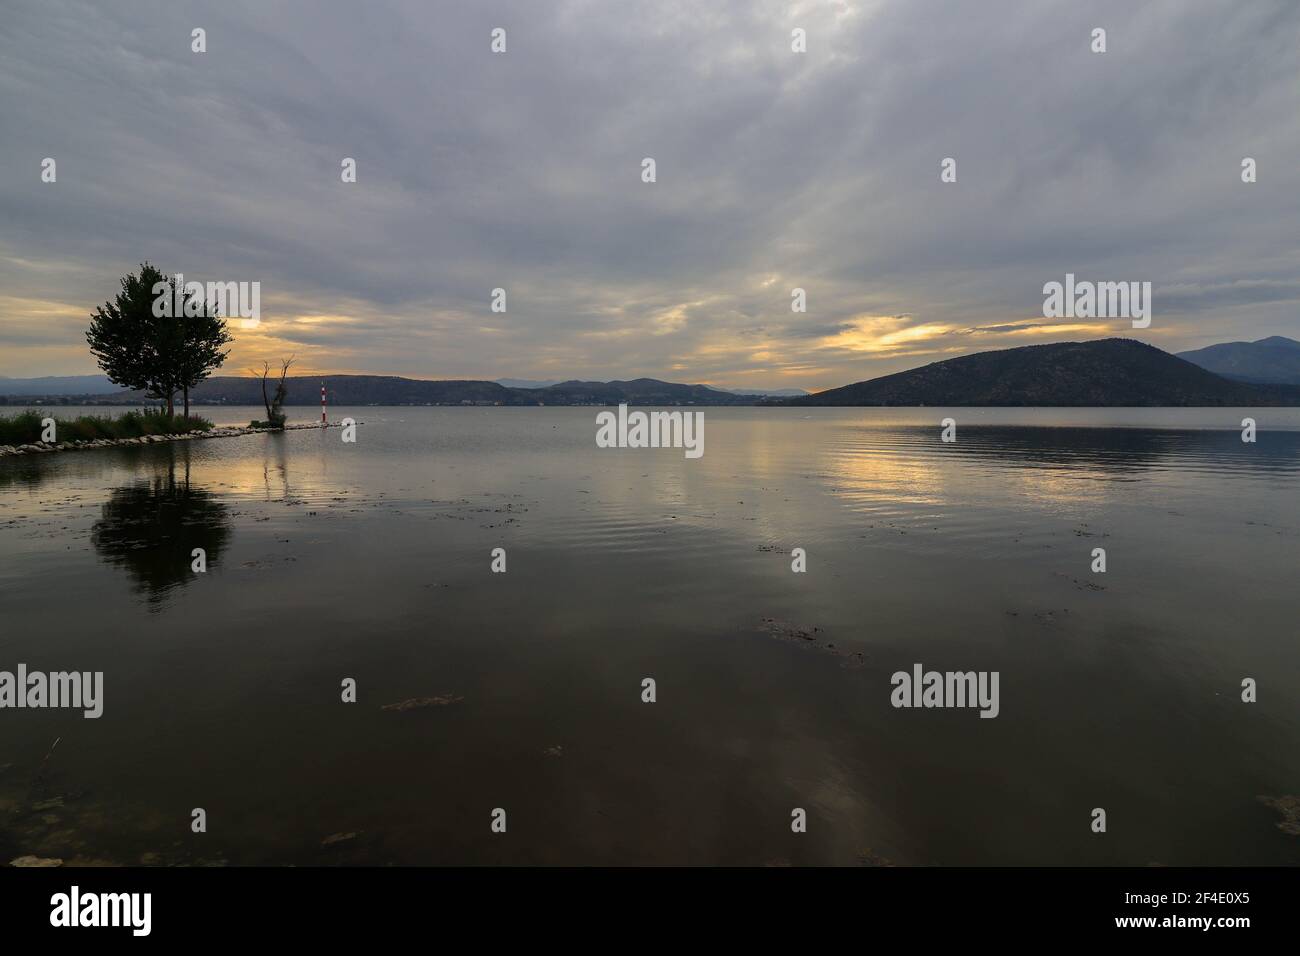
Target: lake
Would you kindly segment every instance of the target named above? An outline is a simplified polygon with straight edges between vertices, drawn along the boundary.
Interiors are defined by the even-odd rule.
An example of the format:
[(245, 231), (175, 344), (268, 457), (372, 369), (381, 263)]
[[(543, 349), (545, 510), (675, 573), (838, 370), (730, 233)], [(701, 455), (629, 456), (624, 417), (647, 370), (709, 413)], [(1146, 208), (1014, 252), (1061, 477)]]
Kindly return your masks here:
[[(75, 710), (0, 709), (0, 853), (125, 864), (931, 864), (1232, 865), (1300, 863), (1300, 586), (1300, 409), (705, 409), (705, 450), (596, 448), (596, 408), (402, 408), (330, 409), (361, 421), (353, 444), (336, 428), (0, 459), (0, 669), (103, 671), (103, 717), (91, 721)], [(997, 718), (968, 708), (894, 708), (891, 674), (923, 668), (1000, 674)], [(195, 409), (219, 422), (245, 424), (262, 409)], [(1240, 420), (1257, 418), (1258, 441), (1241, 441)], [(941, 442), (939, 420), (953, 416), (957, 441)], [(192, 809), (206, 810), (207, 832), (191, 832)], [(192, 549), (205, 549), (207, 573), (191, 571)], [(1243, 679), (1257, 681), (1257, 703), (1242, 702)], [(1106, 833), (1092, 832), (1094, 808), (1106, 810)], [(792, 573), (794, 548), (804, 548), (807, 572)], [(791, 832), (794, 809), (806, 811), (806, 833)], [(505, 549), (506, 573), (492, 572), (494, 548)], [(506, 810), (506, 833), (491, 830), (495, 808)], [(1106, 573), (1092, 572), (1095, 548), (1105, 549)], [(318, 410), (295, 407), (290, 420), (312, 421)], [(344, 679), (356, 681), (356, 702), (342, 701)]]

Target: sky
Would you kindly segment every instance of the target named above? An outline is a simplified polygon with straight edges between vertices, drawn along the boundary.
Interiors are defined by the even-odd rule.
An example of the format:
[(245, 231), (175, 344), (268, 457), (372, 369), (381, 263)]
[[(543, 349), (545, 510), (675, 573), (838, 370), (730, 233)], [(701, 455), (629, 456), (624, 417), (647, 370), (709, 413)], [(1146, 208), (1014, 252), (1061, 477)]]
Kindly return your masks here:
[[(623, 379), (644, 376), (737, 388), (829, 388), (975, 351), (1124, 334), (1173, 351), (1300, 331), (1300, 3), (1287, 0), (764, 2), (760, 0), (364, 0), (149, 0), (5, 0), (0, 46), (0, 376), (95, 373), (83, 336), (90, 314), (142, 260), (191, 280), (260, 282), (262, 320), (252, 329), (235, 322), (226, 375), (294, 354), (301, 373), (375, 373), (427, 378)], [(1044, 319), (1043, 286), (1071, 274), (1093, 281), (1151, 281), (1152, 326), (1137, 331), (1128, 319)], [(1242, 183), (1242, 158), (1256, 160), (1257, 182)], [(506, 289), (506, 312), (491, 312), (492, 289)], [(342, 182), (343, 158), (356, 159), (356, 183)], [(941, 182), (943, 159), (956, 159), (956, 182)], [(805, 289), (807, 312), (792, 312), (792, 289)], [(1092, 52), (1094, 28), (1106, 30), (1106, 52)], [(644, 158), (655, 159), (656, 182), (641, 181)], [(493, 29), (505, 30), (505, 53), (491, 51)], [(806, 31), (806, 53), (791, 50), (794, 29)], [(205, 30), (206, 53), (192, 51), (193, 29)], [(55, 159), (56, 181), (42, 182), (44, 158)]]

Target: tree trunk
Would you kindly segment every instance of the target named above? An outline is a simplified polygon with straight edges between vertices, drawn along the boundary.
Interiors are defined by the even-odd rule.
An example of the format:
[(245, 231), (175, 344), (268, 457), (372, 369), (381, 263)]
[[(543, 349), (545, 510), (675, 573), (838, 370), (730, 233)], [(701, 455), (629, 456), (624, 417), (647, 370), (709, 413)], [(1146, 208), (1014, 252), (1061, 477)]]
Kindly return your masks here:
[(272, 416), (271, 411), (270, 401), (267, 394), (266, 379), (265, 374), (262, 379), (262, 390), (267, 423), (270, 424)]
[(174, 392), (169, 391), (167, 395), (167, 414), (170, 419), (174, 414)]
[(185, 386), (183, 390), (184, 402), (184, 418), (188, 421), (190, 407), (189, 403), (188, 386)]

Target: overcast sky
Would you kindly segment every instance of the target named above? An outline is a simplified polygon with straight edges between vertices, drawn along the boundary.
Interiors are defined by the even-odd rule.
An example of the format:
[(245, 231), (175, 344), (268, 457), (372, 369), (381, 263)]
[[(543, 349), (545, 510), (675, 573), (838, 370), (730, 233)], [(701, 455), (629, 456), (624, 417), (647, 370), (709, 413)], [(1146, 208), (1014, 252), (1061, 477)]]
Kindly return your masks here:
[[(93, 373), (83, 334), (89, 314), (142, 259), (192, 279), (261, 282), (262, 325), (236, 334), (229, 372), (295, 352), (303, 371), (394, 373), (427, 378), (658, 378), (739, 387), (832, 387), (972, 351), (1124, 333), (1172, 350), (1277, 334), (1300, 336), (1300, 4), (1294, 0), (762, 2), (758, 0), (458, 0), (219, 0), (5, 0), (0, 42), (0, 376)], [(1126, 320), (1043, 320), (1043, 285), (1071, 272), (1084, 279), (1153, 283), (1154, 322), (1139, 332)], [(508, 312), (489, 311), (492, 288), (507, 289)], [(791, 288), (807, 290), (807, 314), (791, 312)], [(944, 157), (957, 159), (957, 183), (939, 181)], [(1107, 53), (1090, 51), (1092, 28), (1106, 28)], [(1258, 183), (1240, 181), (1245, 156), (1257, 159)], [(342, 158), (357, 159), (357, 183), (341, 182)], [(42, 158), (57, 160), (57, 183), (41, 182)], [(492, 28), (506, 29), (506, 53), (490, 52)], [(191, 52), (192, 28), (206, 29), (207, 53)], [(657, 183), (641, 182), (642, 158), (656, 159)], [(791, 52), (793, 28), (807, 30), (807, 53)]]

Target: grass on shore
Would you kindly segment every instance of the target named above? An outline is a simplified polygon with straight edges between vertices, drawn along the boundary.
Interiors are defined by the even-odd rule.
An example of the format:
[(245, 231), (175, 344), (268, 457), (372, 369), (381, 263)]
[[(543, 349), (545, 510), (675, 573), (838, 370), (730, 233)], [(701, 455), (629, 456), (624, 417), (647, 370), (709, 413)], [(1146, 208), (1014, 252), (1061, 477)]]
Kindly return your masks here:
[[(167, 415), (163, 410), (146, 409), (139, 411), (132, 411), (116, 417), (87, 415), (71, 419), (56, 419), (55, 441), (60, 442), (131, 438), (153, 435), (165, 435), (210, 430), (213, 426), (211, 422), (199, 416)], [(0, 417), (0, 445), (16, 446), (41, 442), (43, 430), (42, 419), (50, 416), (40, 410), (28, 409), (18, 414)]]

